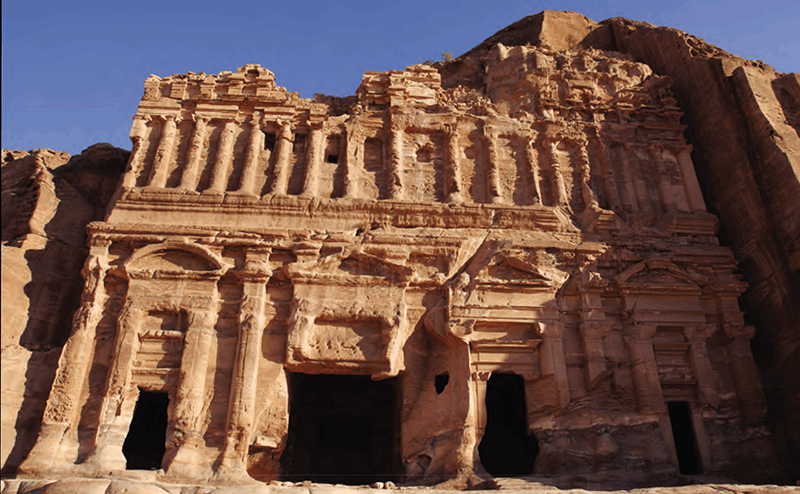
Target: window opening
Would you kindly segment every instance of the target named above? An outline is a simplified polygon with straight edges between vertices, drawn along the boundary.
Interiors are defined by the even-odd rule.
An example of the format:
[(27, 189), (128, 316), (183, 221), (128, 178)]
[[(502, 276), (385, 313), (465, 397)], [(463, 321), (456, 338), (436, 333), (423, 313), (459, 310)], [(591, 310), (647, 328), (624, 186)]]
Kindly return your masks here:
[(286, 480), (298, 481), (307, 480), (318, 482), (364, 485), (379, 481), (396, 480), (401, 468), (399, 449), (399, 401), (397, 395), (397, 378), (375, 381), (368, 376), (351, 376), (291, 374), (290, 413), (287, 447), (281, 458), (281, 464)]
[(444, 390), (449, 382), (449, 374), (447, 373), (436, 375), (434, 383), (437, 394), (441, 394)]
[(165, 451), (169, 399), (167, 393), (145, 391), (140, 388), (139, 395), (134, 411), (128, 434), (123, 444), (122, 452), (127, 461), (126, 470), (156, 470), (160, 468)]
[(326, 159), (327, 163), (335, 164), (338, 163), (338, 155), (328, 154)]
[(276, 144), (276, 134), (271, 132), (266, 132), (265, 135), (264, 145), (264, 149), (272, 151), (274, 151)]
[(697, 448), (696, 438), (691, 418), (691, 410), (688, 402), (682, 401), (677, 402), (667, 402), (668, 409), (679, 466), (680, 474), (690, 475), (702, 473), (702, 469)]
[(527, 412), (525, 400), (524, 378), (515, 374), (507, 374), (493, 373), (487, 383), (486, 398), (486, 408), (487, 420), (483, 438), (478, 448), (481, 462), (486, 470), (494, 477), (509, 477), (531, 475), (539, 448), (535, 436), (527, 433)]
[(304, 151), (307, 138), (307, 134), (295, 134), (293, 144), (293, 152), (296, 153)]

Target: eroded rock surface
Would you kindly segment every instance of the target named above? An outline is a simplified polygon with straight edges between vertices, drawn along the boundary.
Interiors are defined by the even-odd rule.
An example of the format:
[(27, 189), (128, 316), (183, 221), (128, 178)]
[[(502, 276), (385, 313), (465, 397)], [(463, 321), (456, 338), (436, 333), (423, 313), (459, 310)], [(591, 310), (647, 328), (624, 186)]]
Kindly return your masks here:
[[(492, 477), (530, 475), (606, 479), (606, 489), (687, 482), (700, 473), (748, 482), (788, 482), (798, 432), (791, 425), (798, 393), (785, 379), (796, 365), (797, 235), (797, 78), (739, 59), (677, 31), (619, 19), (597, 23), (575, 13), (547, 12), (521, 20), (452, 62), (365, 75), (354, 97), (304, 99), (278, 86), (271, 71), (254, 64), (216, 75), (192, 73), (149, 78), (131, 132), (133, 150), (116, 192), (108, 191), (115, 174), (96, 173), (76, 189), (95, 198), (86, 205), (87, 219), (111, 200), (106, 215), (90, 225), (80, 301), (43, 414), (38, 440), (19, 471), (26, 476), (98, 476), (153, 469), (154, 479), (172, 482), (310, 481), (355, 484), (390, 481), (458, 488), (486, 486)], [(750, 346), (756, 334), (762, 374), (770, 389), (765, 400)], [(776, 443), (766, 424), (767, 402), (774, 431), (782, 418), (789, 429)], [(717, 215), (707, 211), (703, 191), (725, 226), (720, 246)], [(744, 191), (733, 199), (727, 186), (735, 182)], [(743, 281), (734, 255), (738, 255), (751, 286)], [(738, 301), (759, 307), (745, 316)], [(773, 249), (746, 251), (756, 241)], [(737, 219), (759, 229), (742, 231)], [(63, 166), (55, 179), (72, 178)], [(720, 107), (734, 115), (720, 119)]]
[(78, 305), (83, 284), (81, 268), (88, 254), (86, 228), (91, 221), (102, 218), (107, 204), (116, 187), (127, 160), (128, 152), (106, 144), (98, 144), (73, 157), (66, 153), (44, 149), (27, 152), (3, 150), (2, 161), (2, 380), (2, 464), (4, 473), (13, 472), (30, 450), (36, 437), (61, 350), (70, 333), (72, 316)]

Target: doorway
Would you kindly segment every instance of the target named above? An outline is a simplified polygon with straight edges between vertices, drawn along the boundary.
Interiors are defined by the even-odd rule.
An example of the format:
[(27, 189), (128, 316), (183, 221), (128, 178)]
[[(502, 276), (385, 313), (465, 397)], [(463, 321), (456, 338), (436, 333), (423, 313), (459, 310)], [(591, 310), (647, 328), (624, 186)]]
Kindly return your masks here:
[(485, 399), (487, 419), (485, 431), (478, 450), (482, 465), (493, 477), (510, 477), (531, 475), (539, 448), (535, 436), (527, 433), (527, 415), (524, 380), (521, 376), (514, 374), (493, 373), (488, 381)]
[(690, 475), (702, 473), (702, 467), (699, 456), (697, 446), (696, 437), (692, 423), (690, 403), (684, 401), (668, 402), (668, 410), (679, 466), (679, 470), (681, 474)]
[(281, 458), (281, 465), (285, 478), (292, 481), (309, 480), (318, 482), (363, 485), (379, 481), (396, 480), (401, 469), (399, 449), (399, 407), (397, 378), (375, 381), (368, 376), (352, 376), (291, 374), (290, 379), (290, 414), (287, 446)]
[(134, 411), (128, 434), (123, 444), (122, 451), (127, 461), (126, 470), (156, 470), (160, 468), (165, 451), (169, 399), (167, 393), (145, 391), (139, 388), (139, 396)]

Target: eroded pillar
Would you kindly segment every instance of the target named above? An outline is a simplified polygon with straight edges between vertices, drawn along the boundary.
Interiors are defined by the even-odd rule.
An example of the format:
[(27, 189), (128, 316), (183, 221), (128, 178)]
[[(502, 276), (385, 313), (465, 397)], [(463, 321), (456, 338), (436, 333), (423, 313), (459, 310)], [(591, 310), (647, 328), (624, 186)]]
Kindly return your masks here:
[(403, 200), (403, 185), (402, 180), (403, 166), (404, 128), (397, 122), (392, 122), (391, 129), (390, 158), (390, 195), (393, 200)]
[(603, 340), (612, 328), (612, 322), (584, 322), (579, 327), (582, 338), (587, 359), (586, 371), (587, 373), (587, 385), (588, 389), (593, 389), (596, 384), (596, 380), (602, 379), (607, 369), (603, 345)]
[(712, 324), (700, 324), (690, 326), (685, 328), (685, 333), (690, 343), (690, 356), (696, 375), (701, 400), (705, 403), (716, 406), (720, 400), (714, 382), (715, 380), (710, 359), (708, 355), (706, 342), (716, 329), (716, 326)]
[(251, 127), (245, 159), (244, 167), (240, 179), (239, 187), (236, 192), (238, 194), (256, 197), (258, 196), (254, 192), (255, 178), (261, 152), (264, 146), (264, 142), (265, 136), (261, 129), (260, 118), (260, 113), (255, 113), (252, 118), (250, 123)]
[(234, 367), (228, 411), (228, 427), (225, 446), (220, 467), (216, 474), (219, 477), (238, 476), (246, 476), (246, 457), (255, 425), (256, 396), (261, 355), (261, 343), (266, 321), (265, 309), (267, 301), (266, 285), (272, 273), (268, 265), (269, 249), (261, 251), (252, 250), (248, 252), (244, 270), (239, 273), (243, 286), (243, 293), (240, 306), (238, 347)]
[(600, 164), (603, 181), (604, 190), (608, 201), (608, 206), (611, 210), (620, 213), (623, 209), (619, 194), (617, 182), (614, 177), (614, 171), (609, 156), (609, 151), (602, 139), (597, 137), (601, 147), (600, 158)]
[(137, 389), (131, 387), (131, 375), (132, 365), (140, 344), (138, 334), (148, 312), (135, 306), (135, 301), (129, 298), (119, 317), (113, 358), (109, 368), (106, 391), (100, 411), (99, 423), (95, 438), (95, 450), (86, 462), (86, 466), (95, 473), (126, 469), (126, 461), (122, 449), (129, 427), (136, 400)]
[(653, 212), (653, 209), (649, 192), (640, 166), (638, 166), (639, 161), (638, 154), (636, 157), (636, 166), (631, 166), (630, 155), (635, 153), (631, 146), (626, 144), (624, 148), (623, 158), (626, 168), (633, 171), (633, 184), (635, 192), (635, 198), (638, 204), (640, 212), (647, 214)]
[(457, 128), (457, 124), (448, 125), (445, 132), (446, 146), (446, 162), (444, 174), (445, 180), (445, 195), (447, 202), (456, 203), (463, 202), (463, 196), (462, 192), (460, 163), (459, 161), (460, 151)]
[(595, 210), (600, 208), (594, 192), (591, 187), (591, 171), (590, 162), (586, 145), (587, 144), (583, 143), (580, 146), (579, 154), (581, 177), (581, 191), (585, 209)]
[(169, 167), (172, 161), (177, 126), (176, 117), (172, 115), (164, 117), (165, 121), (159, 143), (153, 163), (148, 185), (153, 188), (165, 188), (168, 176)]
[(532, 135), (525, 144), (525, 151), (527, 166), (532, 180), (531, 189), (534, 204), (543, 204), (542, 198), (540, 180), (540, 176), (535, 147), (535, 138)]
[(659, 144), (651, 148), (650, 153), (655, 164), (659, 193), (666, 212), (675, 212), (678, 208), (678, 201), (670, 181), (669, 175), (664, 162), (663, 155), (663, 148)]
[(137, 179), (142, 170), (147, 149), (147, 143), (145, 139), (147, 135), (147, 123), (151, 121), (150, 116), (135, 116), (130, 135), (133, 145), (128, 167), (122, 179), (121, 186), (124, 189), (131, 189), (136, 186)]
[(692, 213), (707, 212), (706, 207), (691, 158), (691, 146), (687, 146), (675, 151), (690, 209)]
[(630, 357), (635, 391), (638, 405), (639, 412), (645, 414), (654, 414), (664, 412), (665, 408), (653, 346), (653, 337), (658, 327), (654, 324), (647, 324), (637, 323), (624, 329), (623, 336)]
[(486, 144), (486, 165), (487, 185), (488, 195), (490, 202), (495, 204), (503, 202), (502, 194), (502, 190), (500, 182), (499, 158), (497, 150), (496, 136), (493, 128), (489, 126), (484, 126), (484, 136)]
[(315, 126), (310, 128), (308, 144), (306, 151), (306, 171), (303, 190), (301, 197), (312, 197), (317, 195), (320, 169), (322, 161), (324, 135), (320, 124)]
[(197, 187), (198, 179), (198, 175), (205, 146), (205, 141), (207, 137), (207, 126), (209, 119), (205, 117), (196, 117), (196, 121), (189, 150), (187, 162), (182, 174), (180, 186), (181, 189), (195, 191)]
[(565, 206), (568, 204), (568, 200), (559, 158), (557, 150), (558, 142), (555, 140), (549, 140), (549, 148), (551, 172), (551, 187), (554, 200), (554, 205), (559, 206)]
[(570, 396), (568, 376), (563, 344), (563, 337), (564, 325), (560, 322), (553, 323), (539, 323), (542, 340), (540, 347), (540, 367), (542, 376), (554, 376), (558, 389), (559, 404), (561, 408), (568, 406), (570, 401)]
[(165, 458), (167, 465), (166, 474), (174, 478), (191, 478), (197, 476), (197, 469), (208, 462), (200, 448), (205, 444), (202, 433), (203, 425), (202, 413), (205, 401), (206, 377), (217, 314), (216, 309), (192, 309), (187, 311), (187, 325), (181, 362), (180, 379), (176, 392), (172, 434), (167, 440), (167, 450)]
[(287, 194), (290, 169), (290, 157), (293, 145), (292, 128), (290, 122), (283, 122), (277, 137), (274, 176), (275, 176), (271, 190), (272, 194), (283, 195)]
[(78, 401), (82, 390), (85, 386), (94, 356), (96, 328), (104, 312), (107, 296), (105, 289), (105, 276), (108, 270), (108, 249), (110, 242), (102, 240), (93, 240), (89, 255), (83, 267), (84, 287), (81, 304), (73, 320), (73, 331), (63, 349), (60, 357), (57, 371), (45, 409), (40, 433), (34, 446), (26, 459), (19, 467), (19, 471), (26, 474), (53, 473), (69, 465), (71, 460), (63, 451), (62, 444), (67, 428), (78, 425), (80, 410)]
[(223, 128), (219, 139), (217, 152), (210, 185), (203, 193), (210, 194), (224, 194), (227, 188), (228, 179), (231, 171), (236, 125), (236, 120), (227, 120)]
[(752, 326), (733, 324), (725, 324), (724, 329), (726, 334), (731, 340), (727, 347), (729, 363), (736, 388), (740, 410), (746, 422), (757, 422), (764, 418), (766, 411), (766, 404), (757, 368), (750, 349), (750, 340), (754, 337), (756, 329)]

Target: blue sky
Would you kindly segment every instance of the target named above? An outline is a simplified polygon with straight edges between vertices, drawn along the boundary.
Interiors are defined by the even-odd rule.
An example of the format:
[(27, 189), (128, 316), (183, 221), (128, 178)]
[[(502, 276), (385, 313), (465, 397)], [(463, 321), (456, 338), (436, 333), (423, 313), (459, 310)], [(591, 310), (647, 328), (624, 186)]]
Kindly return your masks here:
[(796, 0), (672, 1), (598, 0), (527, 1), (493, 0), (383, 2), (379, 0), (334, 2), (304, 1), (193, 1), (143, 0), (134, 2), (2, 0), (2, 148), (9, 149), (53, 148), (75, 154), (95, 142), (108, 142), (130, 150), (129, 127), (143, 90), (143, 81), (151, 74), (163, 76), (190, 71), (212, 73), (235, 69), (247, 63), (258, 63), (275, 72), (278, 84), (309, 98), (316, 92), (342, 96), (354, 93), (365, 71), (398, 69), (430, 59), (438, 60), (445, 50), (458, 56), (502, 28), (523, 17), (546, 9), (577, 11), (596, 21), (617, 16), (678, 28), (745, 58), (762, 60), (783, 72), (800, 72), (800, 3)]

